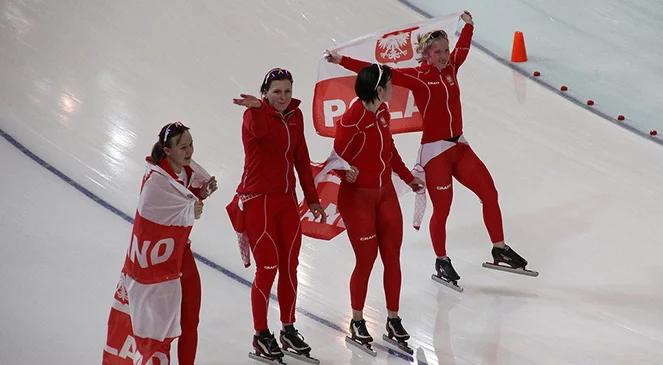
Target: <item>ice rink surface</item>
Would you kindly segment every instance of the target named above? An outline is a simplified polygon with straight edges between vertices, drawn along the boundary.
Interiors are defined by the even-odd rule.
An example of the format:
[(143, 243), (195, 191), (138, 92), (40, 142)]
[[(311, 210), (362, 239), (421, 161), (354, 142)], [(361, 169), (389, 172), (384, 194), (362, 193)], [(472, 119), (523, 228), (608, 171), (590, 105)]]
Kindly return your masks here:
[[(294, 72), (294, 96), (302, 99), (311, 159), (321, 162), (331, 150), (331, 140), (317, 136), (310, 123), (310, 106), (317, 65), (324, 49), (370, 32), (420, 20), (420, 16), (396, 1), (298, 1), (100, 2), (9, 0), (0, 2), (0, 120), (0, 155), (5, 164), (1, 193), (0, 293), (0, 364), (100, 364), (111, 300), (132, 227), (117, 211), (133, 217), (146, 157), (162, 124), (179, 119), (190, 125), (196, 149), (194, 157), (220, 180), (220, 190), (207, 202), (203, 218), (196, 223), (191, 237), (194, 249), (206, 263), (198, 262), (204, 288), (197, 364), (247, 364), (252, 332), (249, 290), (254, 268), (244, 270), (225, 208), (239, 182), (243, 160), (240, 131), (242, 109), (230, 103), (239, 92), (256, 93), (265, 71), (278, 65)], [(483, 269), (480, 264), (491, 257), (478, 199), (458, 183), (448, 227), (448, 248), (466, 291), (458, 294), (430, 280), (434, 259), (426, 224), (418, 233), (410, 228), (414, 196), (406, 194), (401, 201), (405, 222), (401, 315), (416, 352), (413, 361), (422, 364), (658, 364), (663, 356), (663, 230), (662, 225), (663, 149), (658, 145), (607, 122), (538, 85), (475, 49), (460, 71), (466, 137), (489, 168), (499, 189), (507, 241), (542, 274), (535, 279)], [(305, 238), (300, 258), (297, 326), (324, 364), (405, 364), (410, 361), (378, 348), (377, 359), (347, 348), (343, 338), (350, 316), (348, 281), (355, 260), (345, 233), (329, 243)], [(365, 312), (373, 337), (381, 337), (386, 316), (380, 264), (375, 264)], [(420, 143), (418, 134), (398, 135), (395, 141), (405, 161), (411, 164)], [(273, 300), (269, 318), (272, 330), (279, 330), (277, 309)]]

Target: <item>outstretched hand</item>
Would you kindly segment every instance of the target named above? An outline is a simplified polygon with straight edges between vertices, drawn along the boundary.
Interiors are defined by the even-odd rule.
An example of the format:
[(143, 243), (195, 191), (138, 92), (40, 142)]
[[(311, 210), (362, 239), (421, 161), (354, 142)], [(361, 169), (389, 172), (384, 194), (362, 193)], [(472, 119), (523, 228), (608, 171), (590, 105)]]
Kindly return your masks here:
[(337, 51), (333, 50), (326, 50), (324, 56), (327, 61), (331, 63), (338, 64), (341, 62), (342, 57)]
[(473, 19), (471, 14), (469, 11), (465, 10), (463, 14), (461, 14), (460, 19), (461, 19), (467, 24), (473, 25)]
[(240, 94), (240, 98), (233, 98), (233, 103), (237, 105), (243, 106), (249, 108), (260, 108), (261, 104), (262, 104), (261, 100), (254, 96), (249, 94)]

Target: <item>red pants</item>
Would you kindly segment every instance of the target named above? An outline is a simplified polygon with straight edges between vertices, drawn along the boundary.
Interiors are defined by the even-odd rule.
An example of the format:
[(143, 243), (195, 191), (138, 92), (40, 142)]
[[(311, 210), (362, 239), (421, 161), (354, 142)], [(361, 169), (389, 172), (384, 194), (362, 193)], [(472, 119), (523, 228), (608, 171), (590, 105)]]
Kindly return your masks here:
[(268, 328), (267, 319), (267, 312), (271, 288), (277, 272), (279, 272), (277, 291), (282, 323), (294, 323), (297, 288), (297, 274), (298, 258), (301, 245), (301, 233), (297, 202), (295, 196), (291, 194), (264, 194), (244, 202), (246, 229), (256, 266), (256, 273), (251, 292), (251, 298), (254, 326), (255, 331), (261, 331)]
[(503, 241), (504, 238), (501, 213), (498, 201), (498, 194), (491, 176), (486, 167), (470, 147), (466, 144), (458, 143), (453, 147), (434, 158), (425, 165), (425, 172), (427, 189), (433, 205), (433, 214), (430, 221), (430, 233), (434, 251), (438, 257), (446, 255), (446, 222), (449, 214), (453, 196), (452, 177), (475, 193), (481, 201), (483, 206), (483, 218), (492, 243)]
[(360, 311), (364, 308), (370, 274), (379, 250), (384, 267), (384, 273), (383, 282), (386, 300), (386, 306), (389, 311), (398, 311), (401, 284), (400, 253), (403, 231), (402, 216), (397, 196), (393, 186), (391, 183), (381, 188), (361, 188), (353, 187), (348, 184), (341, 184), (338, 197), (338, 208), (343, 220), (356, 257), (356, 263), (350, 282), (351, 305), (354, 310)]

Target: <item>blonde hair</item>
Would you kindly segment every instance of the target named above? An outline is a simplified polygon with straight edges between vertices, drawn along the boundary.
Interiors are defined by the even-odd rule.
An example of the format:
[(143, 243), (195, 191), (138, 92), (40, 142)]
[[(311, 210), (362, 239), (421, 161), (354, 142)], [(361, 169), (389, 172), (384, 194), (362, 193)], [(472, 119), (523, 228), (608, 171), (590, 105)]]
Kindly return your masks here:
[(424, 58), (423, 55), (429, 50), (433, 42), (441, 38), (448, 41), (448, 37), (445, 31), (440, 29), (440, 30), (431, 31), (417, 36), (417, 44), (415, 50), (417, 54), (416, 60), (421, 63)]

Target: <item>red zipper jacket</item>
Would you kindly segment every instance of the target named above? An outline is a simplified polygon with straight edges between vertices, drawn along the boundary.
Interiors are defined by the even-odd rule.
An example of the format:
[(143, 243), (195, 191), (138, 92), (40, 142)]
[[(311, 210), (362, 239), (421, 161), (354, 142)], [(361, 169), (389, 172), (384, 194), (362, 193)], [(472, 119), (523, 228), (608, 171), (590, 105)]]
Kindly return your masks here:
[[(401, 86), (412, 90), (418, 110), (422, 117), (423, 123), (422, 144), (460, 136), (463, 132), (460, 92), (456, 76), (459, 68), (465, 60), (469, 52), (473, 31), (473, 25), (466, 24), (462, 30), (458, 41), (449, 59), (449, 63), (440, 72), (434, 66), (423, 63), (414, 68), (392, 68), (392, 81), (394, 85)], [(357, 73), (364, 67), (370, 65), (370, 63), (353, 59), (343, 55), (340, 65)]]
[[(357, 100), (343, 115), (337, 123), (334, 144), (334, 152), (351, 165), (355, 166), (359, 171), (356, 181), (351, 185), (368, 188), (379, 188), (391, 182), (392, 168), (404, 182), (410, 183), (414, 178), (410, 171), (403, 162), (396, 148), (389, 128), (390, 114), (386, 102), (380, 105), (375, 114), (366, 109), (361, 101)], [(341, 184), (350, 184), (343, 178)]]
[(267, 103), (264, 99), (260, 108), (250, 108), (245, 111), (243, 118), (242, 137), (245, 155), (244, 172), (237, 190), (239, 194), (286, 193), (295, 192), (295, 181), (294, 172), (296, 168), (307, 203), (319, 203), (317, 192), (315, 188), (310, 165), (310, 159), (304, 135), (303, 116), (299, 108), (300, 100), (293, 99), (282, 114)]

